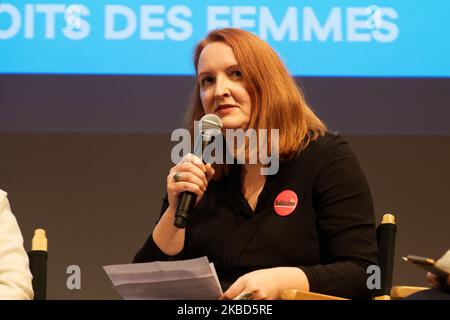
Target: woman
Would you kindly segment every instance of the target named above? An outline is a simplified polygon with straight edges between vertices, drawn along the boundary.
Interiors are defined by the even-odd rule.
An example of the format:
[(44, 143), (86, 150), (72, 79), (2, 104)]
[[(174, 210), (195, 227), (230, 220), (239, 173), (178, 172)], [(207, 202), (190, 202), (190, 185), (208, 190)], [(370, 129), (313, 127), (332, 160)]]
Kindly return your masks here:
[(8, 201), (6, 192), (0, 189), (0, 299), (11, 300), (15, 299), (26, 300), (33, 299), (32, 276), (29, 267), (29, 262), (27, 254), (24, 249), (23, 244), (23, 238), (15, 217), (12, 213)]
[[(224, 290), (223, 299), (232, 299), (250, 291), (252, 299), (277, 299), (285, 289), (298, 289), (353, 298), (368, 298), (372, 296), (366, 286), (366, 267), (376, 263), (377, 250), (372, 200), (366, 179), (349, 145), (339, 136), (326, 132), (325, 126), (307, 105), (302, 93), (272, 48), (253, 34), (242, 30), (228, 28), (213, 31), (195, 48), (194, 61), (197, 79), (188, 115), (188, 126), (192, 130), (194, 120), (199, 120), (204, 114), (215, 113), (222, 119), (224, 129), (279, 129), (279, 141), (268, 141), (267, 145), (278, 143), (280, 164), (276, 175), (261, 176), (261, 164), (204, 165), (192, 155), (172, 168), (167, 178), (167, 196), (164, 200), (159, 221), (142, 249), (137, 253), (134, 262), (176, 259), (187, 259), (206, 256), (213, 262)], [(184, 190), (197, 193), (197, 204), (186, 229), (177, 229), (173, 224), (179, 196)], [(229, 150), (236, 156), (237, 150)]]

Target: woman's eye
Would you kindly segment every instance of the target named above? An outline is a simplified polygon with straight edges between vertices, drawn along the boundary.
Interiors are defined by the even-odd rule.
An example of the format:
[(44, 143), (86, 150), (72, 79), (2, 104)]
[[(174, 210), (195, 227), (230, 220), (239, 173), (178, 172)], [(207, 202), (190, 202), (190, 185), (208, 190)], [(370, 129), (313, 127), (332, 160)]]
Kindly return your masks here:
[(242, 78), (242, 74), (240, 70), (236, 70), (232, 72), (232, 75), (233, 77)]
[(201, 85), (203, 86), (208, 84), (211, 83), (212, 79), (211, 77), (206, 77), (201, 80)]

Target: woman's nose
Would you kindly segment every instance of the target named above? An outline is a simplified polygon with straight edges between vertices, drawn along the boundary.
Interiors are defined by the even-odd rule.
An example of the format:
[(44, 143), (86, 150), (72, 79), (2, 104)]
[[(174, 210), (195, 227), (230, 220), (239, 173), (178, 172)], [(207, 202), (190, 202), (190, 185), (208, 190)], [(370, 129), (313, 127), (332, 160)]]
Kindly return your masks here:
[(215, 95), (218, 98), (226, 96), (230, 96), (231, 92), (229, 84), (229, 82), (225, 79), (221, 77), (216, 80)]

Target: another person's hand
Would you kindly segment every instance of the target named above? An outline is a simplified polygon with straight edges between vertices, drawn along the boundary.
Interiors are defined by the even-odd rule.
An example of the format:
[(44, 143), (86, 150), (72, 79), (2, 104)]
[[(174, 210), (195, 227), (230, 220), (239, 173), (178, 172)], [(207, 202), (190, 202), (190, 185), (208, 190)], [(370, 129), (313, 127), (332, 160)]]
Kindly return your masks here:
[[(171, 168), (168, 176), (167, 177), (167, 190), (169, 206), (175, 208), (177, 207), (180, 194), (185, 191), (189, 191), (195, 193), (197, 196), (197, 202), (200, 200), (207, 187), (208, 183), (214, 175), (214, 170), (210, 164), (205, 164), (196, 156), (190, 153), (186, 155), (180, 163)], [(179, 182), (176, 182), (174, 178), (175, 174), (177, 174)]]
[(305, 291), (309, 291), (309, 282), (304, 272), (300, 268), (292, 267), (275, 267), (277, 268), (264, 269), (258, 270), (245, 274), (233, 283), (229, 288), (219, 299), (226, 300), (234, 299), (242, 294), (251, 293), (250, 299), (257, 300), (270, 300), (280, 298), (282, 291), (290, 289), (300, 289)]
[[(442, 286), (442, 285), (439, 278), (434, 274), (430, 272), (428, 272), (426, 276), (426, 280), (431, 284), (433, 288), (441, 288)], [(448, 276), (446, 280), (447, 280), (447, 285), (449, 285), (450, 287), (450, 276)]]

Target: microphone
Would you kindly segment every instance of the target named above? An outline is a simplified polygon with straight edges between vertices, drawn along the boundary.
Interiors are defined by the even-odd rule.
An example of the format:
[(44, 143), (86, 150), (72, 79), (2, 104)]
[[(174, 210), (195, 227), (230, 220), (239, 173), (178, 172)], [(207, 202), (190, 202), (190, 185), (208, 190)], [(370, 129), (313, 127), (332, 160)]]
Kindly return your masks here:
[[(204, 149), (214, 140), (214, 137), (221, 133), (222, 123), (221, 119), (216, 114), (207, 114), (200, 119), (199, 124), (200, 128), (198, 138), (194, 146), (194, 154), (200, 158), (206, 164), (203, 154)], [(182, 229), (185, 228), (188, 220), (196, 202), (197, 196), (194, 192), (185, 191), (181, 193), (175, 217), (174, 225), (178, 228)]]

